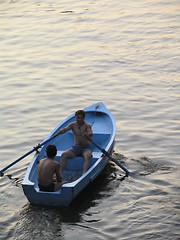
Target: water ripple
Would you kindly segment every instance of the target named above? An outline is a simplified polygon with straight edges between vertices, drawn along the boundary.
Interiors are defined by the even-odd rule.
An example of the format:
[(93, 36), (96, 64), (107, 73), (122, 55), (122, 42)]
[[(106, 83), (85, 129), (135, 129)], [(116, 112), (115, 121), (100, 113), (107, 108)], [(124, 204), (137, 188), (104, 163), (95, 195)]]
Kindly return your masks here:
[(103, 101), (115, 118), (117, 127), (116, 142), (116, 148), (113, 156), (125, 165), (132, 175), (124, 180), (122, 170), (113, 163), (109, 164), (97, 181), (77, 199), (69, 209), (47, 209), (30, 206), (24, 196), (21, 183), (32, 156), (29, 156), (8, 170), (0, 180), (1, 198), (0, 203), (1, 207), (0, 236), (4, 239), (79, 239), (79, 235), (86, 239), (152, 239), (179, 239), (179, 195), (180, 115), (179, 35), (179, 1), (139, 1), (100, 1), (92, 2), (71, 0), (56, 2), (51, 0), (39, 1), (18, 1), (12, 0), (0, 2), (0, 65), (0, 123), (0, 142), (0, 166), (3, 168), (41, 142), (57, 124), (78, 109), (85, 107), (99, 101)]

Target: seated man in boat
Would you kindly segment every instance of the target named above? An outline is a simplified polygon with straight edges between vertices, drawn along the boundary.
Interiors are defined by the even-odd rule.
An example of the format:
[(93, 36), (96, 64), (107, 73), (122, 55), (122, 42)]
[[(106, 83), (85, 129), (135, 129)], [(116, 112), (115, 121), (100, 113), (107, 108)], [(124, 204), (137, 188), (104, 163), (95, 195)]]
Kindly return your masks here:
[[(60, 176), (60, 164), (54, 160), (55, 155), (56, 157), (57, 151), (56, 146), (54, 145), (48, 145), (46, 149), (47, 158), (41, 160), (38, 167), (38, 185), (40, 190), (42, 191), (51, 192), (59, 190), (65, 182), (63, 182), (61, 177)], [(55, 178), (54, 176), (55, 173)]]
[(58, 134), (63, 134), (68, 131), (72, 130), (74, 138), (75, 144), (69, 149), (64, 152), (61, 157), (60, 166), (60, 174), (62, 178), (63, 171), (66, 165), (66, 159), (69, 158), (73, 158), (77, 156), (83, 156), (85, 161), (83, 167), (83, 174), (87, 171), (90, 165), (90, 161), (92, 153), (92, 152), (88, 138), (92, 137), (93, 133), (91, 127), (91, 125), (85, 122), (85, 113), (83, 110), (80, 110), (76, 111), (75, 116), (76, 121), (71, 123), (66, 127), (59, 130)]

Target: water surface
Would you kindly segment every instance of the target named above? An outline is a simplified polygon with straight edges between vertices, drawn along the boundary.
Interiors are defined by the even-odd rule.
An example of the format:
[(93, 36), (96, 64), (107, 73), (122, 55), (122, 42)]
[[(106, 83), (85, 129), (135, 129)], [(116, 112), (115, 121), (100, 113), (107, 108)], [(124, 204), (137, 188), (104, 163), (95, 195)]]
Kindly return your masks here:
[(179, 228), (180, 208), (179, 204), (180, 168), (179, 160), (180, 154), (180, 56), (180, 14), (180, 8), (179, 1), (131, 1), (70, 1), (55, 2), (50, 0), (40, 1), (28, 1), (5, 0), (0, 3), (0, 130), (0, 165), (1, 169), (28, 151), (47, 136), (57, 124), (78, 109), (84, 108), (99, 101), (103, 102), (115, 117), (117, 128), (115, 152), (114, 156), (125, 165), (127, 169), (133, 173), (132, 177), (122, 180), (123, 172), (111, 162), (97, 180), (68, 208), (55, 209), (30, 206), (23, 193), (21, 184), (32, 155), (10, 168), (0, 180), (0, 189), (1, 193), (0, 204), (1, 208), (0, 239), (81, 239), (139, 239), (179, 239), (180, 235)]

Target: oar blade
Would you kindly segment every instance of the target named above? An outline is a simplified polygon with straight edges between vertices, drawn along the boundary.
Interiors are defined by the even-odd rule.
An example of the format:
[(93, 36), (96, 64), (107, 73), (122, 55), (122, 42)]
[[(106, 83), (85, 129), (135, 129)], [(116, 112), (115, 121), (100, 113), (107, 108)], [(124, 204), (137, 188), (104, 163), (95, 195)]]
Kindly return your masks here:
[(127, 178), (130, 174), (130, 172), (120, 163), (118, 162), (120, 161), (118, 161), (112, 157), (110, 155), (110, 159), (115, 163), (121, 168), (125, 171)]

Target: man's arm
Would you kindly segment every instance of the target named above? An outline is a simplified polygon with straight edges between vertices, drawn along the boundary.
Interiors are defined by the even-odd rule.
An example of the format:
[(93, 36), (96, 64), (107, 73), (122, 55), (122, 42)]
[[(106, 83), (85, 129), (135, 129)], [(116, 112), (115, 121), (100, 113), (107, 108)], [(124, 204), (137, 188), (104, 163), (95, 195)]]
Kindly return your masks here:
[(58, 136), (60, 134), (64, 134), (66, 132), (70, 130), (72, 130), (73, 123), (71, 123), (67, 125), (68, 126), (61, 129), (58, 131)]
[(87, 129), (85, 133), (83, 135), (87, 136), (88, 137), (92, 137), (93, 134), (92, 129), (90, 124), (87, 124)]
[(61, 176), (60, 175), (60, 164), (58, 163), (57, 162), (56, 171), (55, 170), (56, 174), (57, 182), (61, 182), (62, 180)]

